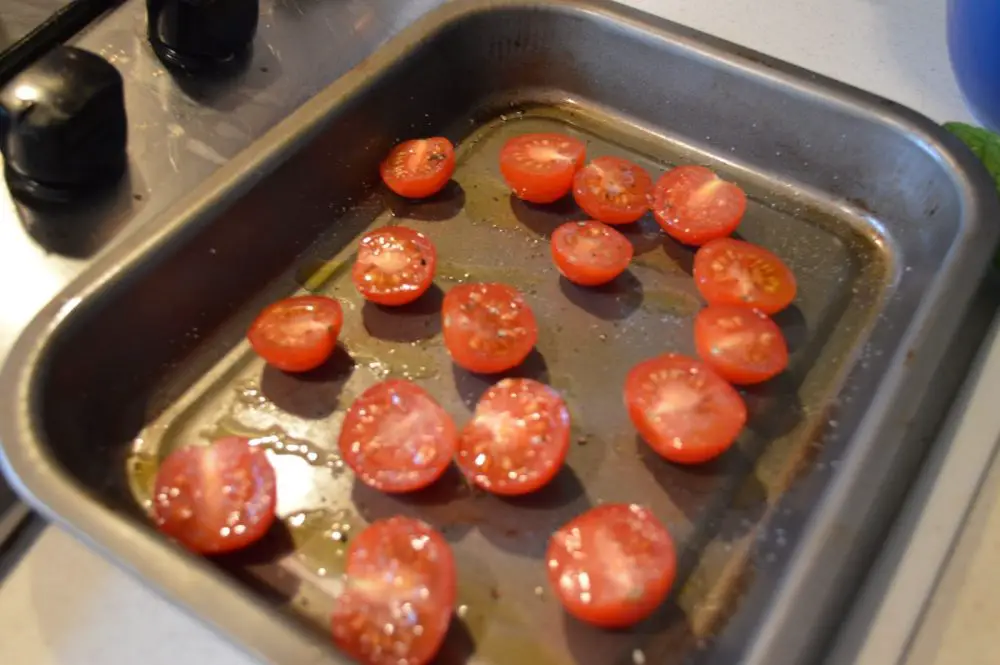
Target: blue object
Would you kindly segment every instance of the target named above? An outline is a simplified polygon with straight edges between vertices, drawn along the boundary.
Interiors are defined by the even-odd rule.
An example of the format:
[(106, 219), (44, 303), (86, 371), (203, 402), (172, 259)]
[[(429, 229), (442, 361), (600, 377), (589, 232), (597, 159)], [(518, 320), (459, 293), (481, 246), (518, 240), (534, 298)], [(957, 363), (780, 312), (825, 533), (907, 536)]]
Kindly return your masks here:
[(994, 131), (1000, 132), (1000, 0), (948, 0), (948, 43), (952, 66), (963, 94), (979, 122)]

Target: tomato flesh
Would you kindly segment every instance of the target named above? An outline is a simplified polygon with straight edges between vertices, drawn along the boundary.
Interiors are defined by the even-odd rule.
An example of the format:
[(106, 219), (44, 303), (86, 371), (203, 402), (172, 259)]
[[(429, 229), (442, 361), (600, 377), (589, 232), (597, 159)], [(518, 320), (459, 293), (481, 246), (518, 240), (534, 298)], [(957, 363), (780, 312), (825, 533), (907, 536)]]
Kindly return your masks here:
[(729, 382), (738, 385), (749, 385), (764, 382), (784, 371), (788, 363), (788, 353), (785, 340), (779, 327), (766, 315), (758, 310), (738, 306), (714, 305), (701, 310), (695, 318), (694, 328), (697, 351), (702, 360)]
[(550, 482), (561, 468), (569, 448), (570, 426), (569, 412), (561, 396), (550, 387), (533, 380), (508, 378), (491, 387), (478, 402), (472, 419), (461, 432), (456, 460), (459, 468), (473, 483), (486, 490), (501, 495), (523, 495), (537, 490)]
[(413, 302), (427, 291), (433, 280), (437, 257), (435, 248), (429, 239), (419, 232), (404, 227), (388, 226), (367, 233), (361, 238), (357, 258), (352, 273), (353, 282), (361, 295), (368, 300), (381, 305), (396, 306)]
[(693, 272), (696, 284), (703, 297), (711, 304), (726, 305), (740, 305), (759, 309), (766, 314), (772, 315), (784, 309), (794, 300), (797, 290), (794, 274), (778, 257), (766, 249), (750, 243), (730, 238), (721, 238), (706, 243), (695, 254)]
[(585, 164), (586, 146), (582, 141), (563, 134), (548, 133), (544, 134), (526, 134), (512, 138), (503, 147), (500, 154), (500, 168), (502, 176), (518, 198), (529, 202), (542, 204), (554, 202), (567, 194), (572, 187), (574, 174)]
[(421, 521), (404, 517), (395, 517), (373, 523), (356, 537), (348, 547), (344, 591), (337, 599), (331, 619), (331, 630), (334, 643), (357, 661), (366, 665), (425, 665), (437, 654), (447, 633), (456, 596), (456, 577), (454, 557), (449, 546), (440, 533)]
[(651, 178), (643, 168), (625, 159), (614, 157), (599, 157), (577, 172), (574, 178), (574, 197), (577, 205), (593, 219), (609, 224), (624, 224), (637, 221), (648, 209), (650, 191), (652, 187)]
[(343, 313), (339, 302), (331, 298), (320, 296), (298, 296), (279, 301), (266, 307), (251, 325), (247, 335), (251, 347), (270, 365), (287, 372), (305, 372), (319, 367), (329, 358), (333, 351), (343, 323)]
[(268, 530), (275, 519), (276, 487), (274, 471), (263, 450), (250, 445), (246, 438), (228, 437), (215, 441), (210, 447), (191, 446), (175, 450), (162, 461), (154, 482), (152, 507), (154, 522), (160, 530), (178, 541), (188, 549), (201, 554), (220, 554), (241, 549), (260, 539)]
[(431, 484), (445, 471), (456, 449), (457, 433), (452, 419), (425, 390), (408, 381), (391, 379), (374, 385), (362, 393), (352, 404), (345, 416), (339, 437), (339, 448), (343, 459), (366, 485), (387, 493), (400, 493), (418, 490)]
[(640, 434), (658, 454), (670, 461), (683, 464), (705, 463), (725, 452), (736, 439), (746, 422), (747, 412), (743, 399), (729, 384), (705, 364), (678, 354), (668, 353), (642, 362), (631, 369), (627, 377), (624, 392), (625, 401), (631, 420)]
[(700, 166), (682, 166), (671, 170), (660, 178), (654, 188), (652, 211), (657, 222), (673, 238), (685, 244), (699, 246), (711, 240), (727, 236), (734, 232), (742, 219), (747, 205), (746, 195), (739, 186), (721, 179), (710, 169)]
[(634, 251), (632, 245), (624, 235), (607, 225), (594, 221), (564, 223), (554, 231), (551, 238), (551, 249), (554, 262), (560, 273), (569, 280), (577, 284), (588, 286), (604, 284), (613, 280), (626, 270), (632, 258)]
[(448, 139), (441, 137), (411, 140), (397, 145), (382, 163), (380, 169), (382, 179), (393, 192), (407, 198), (425, 198), (436, 194), (447, 184), (455, 170), (455, 156), (454, 147)]
[(652, 614), (666, 599), (676, 575), (676, 554), (671, 535), (649, 509), (636, 505), (608, 504), (591, 509), (560, 528), (551, 538), (546, 556), (550, 584), (566, 610), (582, 621), (605, 628), (620, 628), (632, 625)]
[(507, 285), (495, 283), (457, 285), (446, 294), (442, 308), (444, 342), (454, 362), (465, 369), (479, 373), (498, 373), (520, 365), (532, 350), (537, 340), (538, 332), (535, 316), (519, 291)]

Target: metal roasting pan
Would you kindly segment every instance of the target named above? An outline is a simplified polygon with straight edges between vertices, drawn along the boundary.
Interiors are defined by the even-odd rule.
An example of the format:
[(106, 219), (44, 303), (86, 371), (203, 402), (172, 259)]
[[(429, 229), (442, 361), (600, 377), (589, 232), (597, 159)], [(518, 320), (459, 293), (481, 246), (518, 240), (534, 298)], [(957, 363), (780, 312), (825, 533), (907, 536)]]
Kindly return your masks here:
[[(421, 20), (290, 116), (151, 225), (108, 250), (30, 324), (3, 370), (0, 421), (5, 467), (28, 502), (270, 664), (344, 663), (327, 638), (345, 540), (372, 519), (405, 512), (438, 526), (454, 547), (460, 570), (460, 605), (439, 663), (616, 665), (620, 663), (794, 665), (815, 659), (855, 589), (923, 453), (935, 414), (952, 396), (932, 391), (944, 354), (997, 240), (997, 201), (988, 178), (971, 156), (929, 121), (897, 105), (642, 13), (596, 1), (451, 3)], [(561, 280), (550, 265), (546, 237), (559, 222), (582, 217), (570, 201), (538, 208), (512, 200), (498, 176), (497, 151), (511, 135), (548, 129), (586, 138), (590, 155), (627, 155), (657, 175), (673, 163), (704, 163), (744, 186), (752, 201), (738, 235), (777, 251), (797, 273), (801, 295), (779, 318), (793, 351), (789, 371), (761, 388), (745, 391), (751, 421), (736, 447), (710, 466), (683, 469), (658, 459), (635, 435), (620, 401), (624, 374), (638, 360), (667, 351), (692, 352), (691, 317), (701, 305), (690, 275), (692, 252), (666, 239), (648, 217), (628, 231), (638, 255), (630, 271), (607, 288), (580, 289)], [(381, 496), (355, 483), (333, 451), (343, 407), (366, 386), (387, 375), (410, 377), (430, 390), (460, 424), (490, 380), (454, 369), (440, 344), (440, 298), (454, 283), (500, 279), (524, 290), (541, 324), (539, 348), (516, 373), (545, 380), (563, 392), (571, 408), (575, 438), (566, 469), (545, 492), (513, 502), (469, 491), (454, 471), (426, 492), (405, 498)], [(629, 631), (602, 632), (567, 618), (546, 588), (543, 555), (549, 533), (580, 511), (603, 502), (647, 503), (670, 528), (680, 552), (678, 581), (670, 600), (655, 616)], [(176, 446), (203, 443), (226, 432), (245, 433), (270, 450), (278, 474), (281, 523), (261, 545), (215, 561), (188, 555), (149, 527), (143, 508), (158, 459)], [(305, 288), (341, 297), (347, 313), (341, 348), (327, 367), (294, 378), (265, 368), (243, 342), (243, 333), (262, 305)], [(361, 303), (345, 277), (359, 233), (391, 221), (418, 228), (437, 243), (441, 266), (434, 290), (412, 306), (392, 312)], [(459, 146), (459, 165), (450, 187), (429, 202), (401, 202), (379, 186), (377, 164), (401, 138), (446, 134)]]

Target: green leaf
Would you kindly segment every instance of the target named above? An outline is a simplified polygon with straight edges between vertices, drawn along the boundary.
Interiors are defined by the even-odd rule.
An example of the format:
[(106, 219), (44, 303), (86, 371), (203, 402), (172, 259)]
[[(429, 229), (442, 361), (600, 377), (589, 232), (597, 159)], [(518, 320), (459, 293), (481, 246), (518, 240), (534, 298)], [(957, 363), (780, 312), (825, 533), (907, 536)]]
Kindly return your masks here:
[[(944, 128), (965, 143), (982, 162), (992, 177), (999, 195), (1000, 193), (1000, 136), (986, 129), (958, 122), (944, 123)], [(1000, 252), (994, 258), (994, 265), (1000, 269)]]
[(944, 128), (953, 134), (969, 147), (972, 151), (983, 163), (993, 179), (1000, 194), (1000, 136), (986, 129), (958, 122), (945, 123)]

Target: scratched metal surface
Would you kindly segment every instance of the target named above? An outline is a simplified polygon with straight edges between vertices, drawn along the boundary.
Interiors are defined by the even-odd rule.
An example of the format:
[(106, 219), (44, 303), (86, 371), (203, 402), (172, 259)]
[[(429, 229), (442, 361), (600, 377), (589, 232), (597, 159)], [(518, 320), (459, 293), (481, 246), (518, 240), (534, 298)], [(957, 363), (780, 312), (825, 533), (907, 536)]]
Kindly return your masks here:
[(0, 8), (0, 50), (5, 49), (13, 43), (22, 38), (46, 20), (56, 11), (69, 4), (71, 0), (6, 0)]
[[(302, 103), (374, 51), (379, 44), (445, 0), (261, 0), (262, 14), (251, 60), (246, 69), (229, 79), (196, 81), (175, 78), (166, 72), (146, 43), (144, 1), (132, 0), (92, 25), (71, 43), (105, 56), (124, 76), (128, 121), (130, 168), (127, 176), (111, 198), (98, 205), (56, 213), (39, 213), (13, 202), (6, 187), (0, 187), (0, 281), (17, 286), (5, 289), (0, 316), (0, 359), (5, 358), (11, 345), (32, 316), (99, 253), (120, 237), (140, 228)], [(63, 0), (7, 0), (0, 11), (0, 48), (10, 44), (67, 3)], [(0, 541), (28, 511), (8, 497), (0, 495)], [(0, 493), (9, 492), (0, 477)]]
[[(95, 207), (75, 208), (64, 214), (38, 213), (13, 202), (6, 188), (0, 188), (0, 280), (18, 286), (4, 292), (4, 307), (0, 309), (0, 358), (4, 357), (19, 332), (39, 308), (115, 240), (150, 222), (155, 216), (301, 104), (375, 50), (379, 44), (445, 0), (261, 0), (262, 16), (250, 63), (233, 78), (218, 80), (191, 80), (173, 77), (162, 66), (146, 43), (144, 1), (132, 0), (94, 24), (71, 43), (103, 55), (123, 74), (129, 125), (129, 175), (112, 198)], [(10, 21), (30, 20), (38, 3), (30, 2), (10, 10)]]

